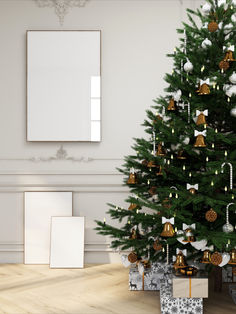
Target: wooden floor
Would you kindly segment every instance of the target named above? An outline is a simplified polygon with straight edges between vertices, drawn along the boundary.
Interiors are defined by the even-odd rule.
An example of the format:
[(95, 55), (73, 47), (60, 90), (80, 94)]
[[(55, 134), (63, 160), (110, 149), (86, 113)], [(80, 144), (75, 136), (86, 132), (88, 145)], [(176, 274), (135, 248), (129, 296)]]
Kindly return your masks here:
[[(132, 292), (128, 291), (128, 270), (122, 266), (117, 264), (97, 265), (87, 265), (85, 269), (73, 269), (69, 270), (57, 269), (49, 269), (49, 267), (40, 265), (35, 266), (11, 264), (4, 265), (0, 265), (0, 313), (17, 314), (33, 313), (38, 314), (62, 313), (73, 314), (159, 314), (160, 312), (159, 292), (147, 292), (149, 291)], [(226, 285), (222, 294), (210, 294), (210, 298), (204, 301), (204, 314), (236, 314), (236, 306), (233, 302), (228, 293)]]

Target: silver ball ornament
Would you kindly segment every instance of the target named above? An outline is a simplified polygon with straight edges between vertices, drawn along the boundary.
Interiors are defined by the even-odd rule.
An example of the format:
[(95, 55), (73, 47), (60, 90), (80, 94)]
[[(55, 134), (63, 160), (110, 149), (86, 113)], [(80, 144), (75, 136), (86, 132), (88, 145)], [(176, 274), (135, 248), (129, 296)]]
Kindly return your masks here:
[(236, 73), (234, 70), (233, 74), (229, 77), (229, 79), (232, 84), (236, 84)]
[(193, 65), (189, 60), (184, 64), (184, 69), (186, 73), (187, 71), (187, 73), (192, 71), (193, 69)]
[(230, 224), (227, 224), (223, 225), (223, 226), (222, 230), (223, 228), (223, 232), (228, 233), (230, 233), (234, 231), (234, 227)]
[(236, 107), (230, 110), (232, 111), (230, 112), (231, 116), (236, 118)]

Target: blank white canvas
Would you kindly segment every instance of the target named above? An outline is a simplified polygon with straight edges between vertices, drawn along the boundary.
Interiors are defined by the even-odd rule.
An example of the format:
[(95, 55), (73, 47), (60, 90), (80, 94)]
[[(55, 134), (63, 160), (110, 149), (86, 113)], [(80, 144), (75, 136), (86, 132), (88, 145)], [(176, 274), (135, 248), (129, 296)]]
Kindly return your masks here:
[(50, 241), (51, 219), (52, 216), (72, 216), (72, 192), (25, 192), (25, 239), (24, 260), (25, 264), (50, 264)]
[(52, 268), (84, 268), (84, 217), (52, 217), (51, 232), (51, 243), (50, 266)]

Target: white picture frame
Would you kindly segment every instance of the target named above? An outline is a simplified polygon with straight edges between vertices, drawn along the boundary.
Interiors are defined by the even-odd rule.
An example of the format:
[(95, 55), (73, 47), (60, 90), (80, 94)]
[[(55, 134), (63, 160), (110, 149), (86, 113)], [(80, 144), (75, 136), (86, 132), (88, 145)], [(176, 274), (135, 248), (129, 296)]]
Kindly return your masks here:
[(50, 264), (50, 268), (84, 268), (84, 239), (85, 217), (52, 217), (51, 224), (51, 241)]
[(101, 30), (81, 30), (35, 31), (29, 30), (27, 33), (27, 141), (40, 142), (73, 142), (77, 141), (82, 142), (101, 142)]
[(72, 192), (25, 192), (24, 195), (24, 264), (50, 264), (50, 241), (51, 219), (52, 216), (67, 216), (71, 217), (73, 213), (72, 210)]

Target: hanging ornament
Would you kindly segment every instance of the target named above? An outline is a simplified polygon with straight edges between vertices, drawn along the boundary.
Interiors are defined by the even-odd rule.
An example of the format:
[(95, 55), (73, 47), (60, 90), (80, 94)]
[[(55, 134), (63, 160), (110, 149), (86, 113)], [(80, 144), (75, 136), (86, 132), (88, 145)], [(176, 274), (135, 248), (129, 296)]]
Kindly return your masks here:
[(159, 166), (159, 169), (157, 173), (155, 174), (158, 176), (163, 176), (162, 168), (163, 167)]
[(232, 265), (236, 265), (236, 251), (234, 248), (230, 253), (230, 260), (228, 264)]
[(167, 198), (165, 198), (162, 202), (163, 207), (167, 209), (171, 208), (170, 200)]
[(221, 7), (219, 6), (224, 6), (225, 11), (227, 9), (227, 5), (226, 0), (218, 0), (218, 6)]
[(121, 257), (121, 261), (124, 267), (128, 268), (131, 264), (128, 259), (127, 255), (122, 255)]
[(223, 232), (228, 233), (230, 233), (234, 231), (234, 229), (233, 224), (232, 226), (229, 222), (229, 207), (232, 205), (234, 205), (234, 203), (229, 203), (226, 208), (226, 223), (227, 224), (223, 225)]
[(233, 190), (233, 168), (232, 164), (228, 162), (224, 162), (221, 166), (221, 173), (224, 173), (224, 166), (227, 165), (229, 166), (230, 170), (230, 190)]
[(130, 211), (137, 209), (139, 206), (137, 204), (131, 203), (128, 209), (128, 210), (132, 210)]
[(212, 42), (208, 39), (206, 38), (202, 43), (201, 45), (203, 49), (207, 49), (207, 48), (212, 46)]
[(236, 6), (236, 0), (232, 0), (232, 4), (235, 8)]
[(185, 268), (187, 265), (185, 258), (187, 255), (187, 250), (181, 250), (177, 248), (176, 250), (176, 254), (177, 254), (176, 260), (173, 266), (175, 269), (176, 270), (181, 268)]
[(197, 184), (193, 185), (189, 184), (187, 184), (187, 191), (188, 189), (191, 194), (196, 194), (196, 192), (199, 188), (199, 185)]
[(211, 254), (210, 250), (206, 250), (203, 252), (203, 256), (200, 261), (200, 262), (204, 264), (210, 264), (211, 262)]
[(210, 93), (210, 89), (209, 84), (210, 86), (210, 80), (208, 79), (206, 80), (200, 80), (200, 87), (198, 91), (197, 91), (199, 95), (209, 95)]
[(138, 257), (136, 253), (135, 252), (131, 252), (128, 256), (128, 261), (133, 264), (134, 263), (136, 263), (138, 259)]
[(178, 271), (183, 275), (186, 276), (194, 276), (198, 273), (198, 269), (196, 267), (190, 266), (186, 266), (188, 267), (182, 268)]
[(173, 93), (173, 97), (174, 101), (179, 102), (181, 98), (182, 94), (182, 91), (180, 90), (176, 91), (178, 92)]
[(144, 166), (148, 166), (148, 161), (147, 160), (143, 160), (141, 164)]
[(208, 25), (208, 29), (210, 32), (214, 32), (218, 30), (218, 23), (214, 21), (211, 21)]
[(206, 147), (205, 141), (204, 137), (206, 137), (206, 130), (202, 131), (204, 132), (200, 132), (196, 130), (195, 129), (194, 136), (197, 137), (195, 142), (194, 147), (200, 147), (198, 148), (205, 147)]
[(196, 224), (195, 223), (191, 225), (186, 225), (184, 222), (183, 224), (183, 230), (185, 234), (185, 238), (183, 242), (192, 243), (190, 242), (195, 242), (195, 238), (193, 234), (193, 230), (197, 229), (196, 228)]
[(155, 195), (157, 191), (157, 187), (156, 186), (152, 186), (148, 191), (151, 196), (154, 196)]
[(149, 168), (153, 168), (157, 167), (157, 166), (154, 161), (149, 161), (147, 164), (148, 169)]
[(153, 249), (158, 252), (158, 251), (162, 250), (162, 246), (157, 239), (153, 244)]
[(225, 92), (227, 96), (231, 98), (232, 96), (236, 95), (236, 85), (228, 85), (228, 87), (226, 83), (227, 89), (226, 87), (226, 92)]
[(230, 31), (231, 33), (232, 28), (233, 30), (234, 25), (231, 23), (224, 26), (224, 34), (227, 35)]
[(186, 160), (187, 159), (187, 155), (185, 151), (183, 150), (181, 150), (178, 152), (177, 159), (182, 160)]
[(169, 102), (169, 104), (167, 110), (170, 111), (176, 111), (177, 109), (177, 108), (174, 98), (171, 98)]
[(184, 68), (185, 72), (190, 73), (188, 72), (192, 72), (193, 68), (193, 65), (189, 60), (188, 58), (187, 61), (184, 65)]
[(232, 117), (236, 117), (236, 107), (234, 108), (232, 108), (230, 112), (230, 113)]
[(164, 148), (162, 144), (162, 143), (161, 141), (158, 145), (157, 152), (156, 151), (156, 156), (165, 156), (165, 152)]
[(236, 61), (234, 58), (233, 52), (235, 51), (234, 45), (231, 46), (227, 48), (228, 47), (224, 47), (224, 51), (226, 48), (227, 50), (225, 54), (225, 56), (223, 60), (229, 62), (231, 62)]
[(188, 243), (184, 242), (184, 231), (182, 230), (178, 230), (176, 234), (177, 234), (177, 241), (184, 245), (185, 245)]
[(206, 212), (205, 217), (208, 222), (212, 222), (216, 221), (217, 217), (217, 213), (211, 208), (210, 210)]
[(206, 120), (206, 118), (204, 117), (208, 116), (208, 111), (207, 109), (203, 111), (202, 112), (198, 110), (196, 110), (197, 121), (196, 122), (197, 125), (207, 125)]
[(209, 14), (211, 10), (211, 5), (209, 3), (205, 3), (202, 7), (202, 12), (205, 16)]
[(229, 79), (232, 84), (236, 84), (236, 73), (234, 70), (233, 74), (229, 77)]
[(164, 224), (164, 228), (161, 234), (162, 237), (173, 237), (175, 233), (173, 226), (174, 224), (174, 217), (173, 217), (169, 219), (164, 218), (166, 217), (162, 217), (162, 224)]
[(211, 263), (216, 266), (217, 266), (221, 264), (223, 260), (222, 255), (218, 252), (214, 252), (211, 256)]
[(225, 252), (225, 253), (222, 254), (222, 263), (218, 265), (220, 266), (218, 267), (223, 267), (229, 263), (230, 259), (230, 254)]
[(135, 184), (137, 183), (137, 176), (134, 170), (134, 169), (133, 167), (130, 171), (129, 180), (128, 178), (127, 184), (132, 184), (130, 185)]
[(232, 15), (231, 18), (232, 22), (234, 22), (235, 24), (236, 20), (236, 13)]
[(222, 60), (219, 64), (219, 67), (220, 69), (225, 71), (229, 69), (230, 65), (228, 61), (226, 61)]
[(137, 233), (135, 228), (133, 228), (131, 232), (131, 234), (129, 238), (129, 239), (133, 240), (137, 239)]

